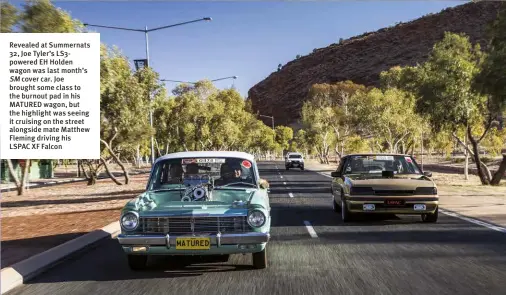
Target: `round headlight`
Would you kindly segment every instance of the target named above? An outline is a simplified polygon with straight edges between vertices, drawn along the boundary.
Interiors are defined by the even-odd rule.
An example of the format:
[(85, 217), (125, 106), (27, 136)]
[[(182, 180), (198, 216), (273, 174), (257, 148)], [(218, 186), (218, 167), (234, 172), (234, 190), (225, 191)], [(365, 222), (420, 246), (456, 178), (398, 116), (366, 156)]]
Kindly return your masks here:
[(248, 222), (250, 226), (255, 227), (259, 227), (263, 226), (266, 220), (266, 217), (264, 213), (260, 211), (255, 210), (255, 211), (250, 212), (248, 216)]
[(133, 212), (129, 212), (125, 214), (124, 214), (121, 219), (121, 224), (124, 229), (129, 231), (134, 230), (138, 227), (139, 223), (139, 219), (137, 214)]

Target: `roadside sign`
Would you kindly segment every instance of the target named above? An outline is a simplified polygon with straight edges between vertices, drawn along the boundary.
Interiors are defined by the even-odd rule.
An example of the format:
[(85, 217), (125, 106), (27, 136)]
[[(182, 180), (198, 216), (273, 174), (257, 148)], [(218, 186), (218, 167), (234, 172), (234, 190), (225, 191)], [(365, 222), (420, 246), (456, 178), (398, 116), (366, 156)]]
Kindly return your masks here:
[(147, 67), (148, 67), (148, 60), (146, 59), (137, 59), (139, 60), (134, 60), (134, 62), (136, 69), (137, 70)]

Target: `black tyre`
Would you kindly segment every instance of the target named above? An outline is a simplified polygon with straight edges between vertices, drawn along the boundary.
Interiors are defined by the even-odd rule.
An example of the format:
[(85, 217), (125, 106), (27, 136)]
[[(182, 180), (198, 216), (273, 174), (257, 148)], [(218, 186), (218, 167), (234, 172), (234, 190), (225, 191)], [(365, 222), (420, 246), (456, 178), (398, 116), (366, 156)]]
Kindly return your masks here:
[(128, 262), (130, 269), (135, 270), (141, 270), (145, 268), (147, 264), (148, 255), (128, 255)]
[(289, 170), (289, 167), (286, 167), (286, 170)]
[(341, 208), (336, 202), (334, 198), (333, 200), (333, 208), (334, 212), (339, 213), (341, 212)]
[(437, 222), (438, 218), (438, 208), (436, 208), (436, 211), (434, 213), (424, 214), (421, 215), (422, 221), (428, 223), (433, 223)]
[(264, 250), (260, 252), (254, 253), (252, 255), (253, 264), (254, 268), (259, 269), (265, 269), (267, 266), (267, 259), (266, 248), (264, 248)]
[(343, 222), (348, 222), (353, 221), (353, 215), (348, 209), (345, 202), (343, 201), (341, 201), (341, 217)]
[(300, 169), (303, 170), (304, 170), (304, 166), (301, 166)]

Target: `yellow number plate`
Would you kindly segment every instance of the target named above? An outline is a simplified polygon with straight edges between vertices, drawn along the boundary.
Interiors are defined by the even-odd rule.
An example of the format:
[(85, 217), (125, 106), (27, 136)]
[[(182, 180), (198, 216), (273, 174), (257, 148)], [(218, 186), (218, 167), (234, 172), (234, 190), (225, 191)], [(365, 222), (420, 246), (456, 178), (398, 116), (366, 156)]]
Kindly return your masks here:
[(176, 238), (176, 249), (179, 250), (206, 250), (210, 249), (210, 238)]

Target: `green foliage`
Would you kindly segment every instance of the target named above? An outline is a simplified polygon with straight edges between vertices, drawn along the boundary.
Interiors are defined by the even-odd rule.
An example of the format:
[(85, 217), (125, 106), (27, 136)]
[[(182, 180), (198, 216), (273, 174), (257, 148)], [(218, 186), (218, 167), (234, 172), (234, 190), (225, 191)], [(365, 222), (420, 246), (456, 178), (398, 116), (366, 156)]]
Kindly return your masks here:
[(451, 33), (445, 33), (445, 37), (435, 45), (426, 63), (419, 67), (417, 75), (417, 92), (418, 98), (416, 108), (419, 113), (427, 117), (433, 128), (437, 130), (448, 129), (454, 129), (471, 124), (476, 120), (481, 120), (486, 101), (485, 97), (476, 93), (472, 87), (472, 81), (479, 72), (479, 64), (482, 56), (479, 46), (473, 48), (467, 36)]
[(279, 144), (282, 149), (285, 150), (289, 149), (290, 145), (290, 142), (293, 138), (293, 129), (289, 127), (285, 126), (277, 126), (275, 129), (276, 137), (275, 135), (276, 141), (276, 143)]
[(386, 146), (389, 152), (398, 152), (399, 148), (399, 144), (409, 136), (415, 134), (419, 126), (422, 124), (421, 119), (414, 111), (415, 97), (409, 93), (396, 88), (391, 88), (384, 91), (374, 88), (366, 92), (359, 92), (353, 96), (349, 103), (350, 110), (353, 115), (352, 120), (353, 124), (359, 128), (361, 135), (371, 136), (378, 140), (378, 144), (386, 143)]
[(27, 0), (27, 2), (24, 6), (24, 10), (21, 16), (21, 28), (23, 32), (32, 33), (73, 33), (81, 31), (84, 26), (80, 21), (74, 19), (66, 12), (61, 9), (56, 7), (48, 0)]
[(101, 67), (101, 138), (109, 143), (114, 138), (114, 144), (119, 148), (132, 148), (138, 145), (138, 141), (148, 137), (151, 133), (148, 120), (149, 108), (149, 104), (145, 95), (145, 86), (140, 83), (138, 77), (134, 75), (126, 57), (122, 56), (116, 51), (109, 51), (102, 46)]
[(486, 149), (492, 156), (498, 156), (500, 155), (503, 148), (506, 147), (506, 129), (499, 130), (495, 128), (491, 130), (490, 131), (484, 139), (482, 143), (482, 147)]
[(0, 33), (8, 33), (12, 32), (13, 28), (13, 27), (18, 21), (19, 17), (17, 9), (14, 6), (7, 2), (0, 2)]
[(489, 32), (490, 36), (490, 47), (488, 53), (483, 59), (483, 63), (481, 71), (476, 77), (475, 82), (475, 87), (482, 93), (490, 96), (490, 100), (488, 102), (490, 111), (492, 116), (497, 116), (506, 109), (506, 25), (506, 5), (503, 5), (503, 8), (499, 11), (498, 15)]

